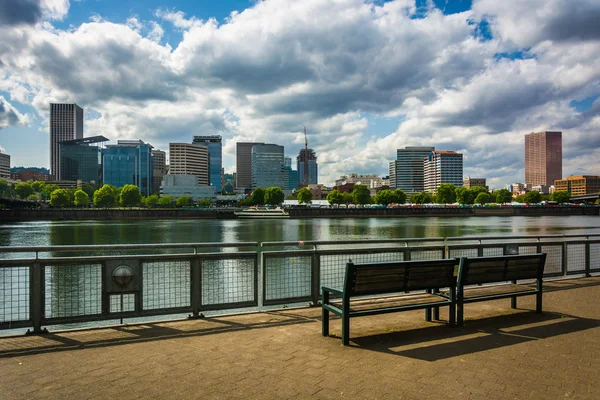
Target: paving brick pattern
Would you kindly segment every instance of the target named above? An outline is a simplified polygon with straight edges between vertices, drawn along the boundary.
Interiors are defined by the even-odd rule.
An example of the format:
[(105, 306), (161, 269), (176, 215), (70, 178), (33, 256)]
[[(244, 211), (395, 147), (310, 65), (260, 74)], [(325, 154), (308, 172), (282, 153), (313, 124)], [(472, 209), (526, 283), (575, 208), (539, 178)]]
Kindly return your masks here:
[[(423, 310), (352, 319), (351, 347), (341, 347), (339, 318), (331, 321), (331, 332), (336, 336), (327, 338), (320, 337), (320, 309), (291, 309), (273, 312), (195, 320), (52, 333), (41, 336), (0, 337), (0, 399), (107, 399), (191, 398), (196, 399), (338, 399), (600, 399), (600, 277), (547, 283), (543, 314), (533, 314), (534, 298), (519, 298), (519, 310), (510, 310), (508, 299), (465, 306), (466, 321), (464, 328), (450, 328), (443, 322), (425, 322)], [(442, 309), (441, 319), (448, 318)]]

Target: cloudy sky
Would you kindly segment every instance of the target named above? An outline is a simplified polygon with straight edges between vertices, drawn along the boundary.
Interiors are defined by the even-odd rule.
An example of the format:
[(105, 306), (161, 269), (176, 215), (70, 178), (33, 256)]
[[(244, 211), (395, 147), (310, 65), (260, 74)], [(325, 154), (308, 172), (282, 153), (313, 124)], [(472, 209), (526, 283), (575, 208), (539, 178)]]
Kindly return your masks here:
[(394, 159), (397, 147), (425, 145), (464, 153), (465, 175), (487, 178), (492, 188), (524, 179), (524, 134), (541, 130), (563, 130), (563, 175), (600, 172), (600, 1), (596, 0), (263, 0), (118, 0), (0, 0), (0, 149), (12, 155), (12, 165), (49, 166), (48, 112), (49, 102), (75, 102), (85, 108), (85, 137), (101, 134), (111, 139), (141, 139), (164, 151), (174, 141), (190, 142), (193, 135), (220, 134), (224, 140), (224, 168), (234, 173), (236, 141), (262, 141), (285, 145), (286, 155), (295, 156), (303, 143), (302, 126), (307, 127), (310, 146), (317, 150), (321, 183), (330, 184), (341, 174), (356, 172), (388, 175), (388, 162)]

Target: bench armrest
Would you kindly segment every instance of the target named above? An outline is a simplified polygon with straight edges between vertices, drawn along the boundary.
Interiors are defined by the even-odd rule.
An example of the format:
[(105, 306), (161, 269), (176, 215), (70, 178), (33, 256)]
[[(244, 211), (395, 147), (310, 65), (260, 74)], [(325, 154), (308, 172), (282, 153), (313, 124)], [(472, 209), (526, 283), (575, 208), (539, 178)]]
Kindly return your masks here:
[(322, 292), (329, 292), (341, 295), (343, 294), (343, 292), (342, 290), (329, 287), (325, 286), (322, 286)]

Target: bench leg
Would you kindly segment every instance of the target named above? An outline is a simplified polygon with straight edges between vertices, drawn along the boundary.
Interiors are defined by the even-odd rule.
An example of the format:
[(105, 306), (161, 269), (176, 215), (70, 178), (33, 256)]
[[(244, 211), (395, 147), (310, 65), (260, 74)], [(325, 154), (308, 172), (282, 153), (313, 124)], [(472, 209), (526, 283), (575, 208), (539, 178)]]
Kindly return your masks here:
[(541, 285), (540, 283), (538, 287), (538, 291), (536, 294), (536, 312), (538, 313), (542, 313), (543, 295), (541, 287)]
[[(439, 321), (440, 320), (440, 316), (439, 307), (434, 307), (433, 310), (433, 320)], [(433, 293), (439, 293), (439, 289), (434, 289)]]
[(344, 312), (342, 318), (342, 342), (344, 346), (348, 346), (349, 344), (350, 330), (350, 320), (349, 316), (347, 312)]
[[(512, 309), (516, 309), (517, 307), (517, 298), (518, 297), (515, 296), (511, 297), (511, 307)], [(518, 282), (515, 280), (510, 281), (514, 284), (515, 284)]]
[(456, 325), (455, 318), (456, 320), (456, 305), (454, 304), (450, 304), (449, 309), (449, 324), (452, 328), (453, 327)]
[(457, 310), (457, 318), (456, 322), (458, 326), (462, 326), (464, 321), (464, 307), (462, 293), (458, 291), (457, 296), (457, 302), (456, 306)]
[[(425, 309), (425, 320), (429, 322), (433, 321), (432, 320), (432, 311), (431, 307), (429, 307)], [(432, 292), (432, 290), (431, 289), (427, 289), (427, 293), (431, 294)]]
[(324, 308), (322, 308), (322, 336), (326, 336), (325, 337), (329, 336), (329, 311)]

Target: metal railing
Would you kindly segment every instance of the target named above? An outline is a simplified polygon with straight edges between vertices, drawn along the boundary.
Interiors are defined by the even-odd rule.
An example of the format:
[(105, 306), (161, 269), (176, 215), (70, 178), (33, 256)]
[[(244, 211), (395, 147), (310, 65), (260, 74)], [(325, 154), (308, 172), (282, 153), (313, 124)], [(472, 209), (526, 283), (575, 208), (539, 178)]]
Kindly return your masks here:
[(0, 247), (0, 329), (33, 328), (33, 332), (41, 332), (43, 327), (63, 324), (189, 313), (190, 317), (199, 317), (206, 311), (245, 309), (256, 309), (260, 307), (305, 302), (319, 303), (321, 285), (342, 286), (346, 262), (350, 260), (357, 263), (408, 260), (426, 260), (465, 256), (491, 256), (505, 254), (507, 244), (520, 254), (544, 252), (548, 254), (544, 277), (587, 275), (600, 271), (600, 235), (545, 235), (530, 236), (461, 237), (344, 241), (205, 243), (80, 246)]

